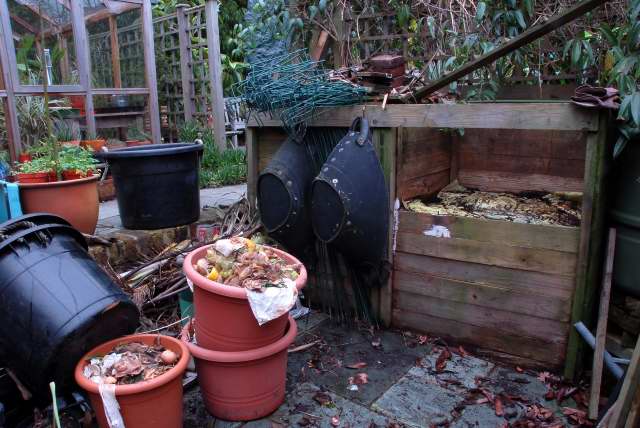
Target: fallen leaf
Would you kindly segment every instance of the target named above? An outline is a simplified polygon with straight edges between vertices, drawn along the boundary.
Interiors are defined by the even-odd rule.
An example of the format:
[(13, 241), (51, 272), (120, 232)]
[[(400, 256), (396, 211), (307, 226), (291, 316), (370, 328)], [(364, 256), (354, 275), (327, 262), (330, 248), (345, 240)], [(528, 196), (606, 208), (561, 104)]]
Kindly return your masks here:
[(307, 416), (303, 416), (298, 423), (299, 426), (301, 426), (305, 427), (310, 425), (311, 424), (311, 420)]
[(367, 367), (367, 363), (365, 362), (359, 362), (345, 366), (346, 368), (353, 369), (361, 369)]
[(498, 416), (503, 416), (504, 414), (504, 410), (502, 402), (500, 398), (498, 397), (497, 397), (494, 402), (495, 408), (495, 414)]
[(521, 367), (517, 366), (515, 368), (516, 372), (521, 373), (525, 372), (524, 371)]
[(552, 376), (549, 372), (545, 371), (538, 373), (537, 379), (544, 383), (547, 383)]
[(493, 403), (495, 401), (495, 397), (491, 392), (484, 388), (480, 388), (480, 392), (491, 402)]
[(333, 427), (338, 427), (340, 425), (340, 421), (338, 417), (336, 416), (335, 416), (331, 418), (331, 422), (330, 422)]
[(461, 346), (459, 346), (458, 351), (461, 357), (465, 357), (469, 356), (468, 352)]
[(380, 348), (381, 346), (381, 339), (379, 338), (375, 338), (371, 343), (371, 345), (375, 348)]
[(354, 383), (358, 385), (367, 384), (368, 382), (368, 375), (365, 373), (358, 373), (354, 378)]
[(475, 404), (481, 404), (488, 403), (489, 401), (489, 399), (485, 397), (481, 398), (480, 398), (475, 401)]
[(447, 349), (449, 348), (444, 348), (438, 357), (436, 361), (435, 368), (437, 372), (443, 372), (446, 367), (447, 361), (452, 357), (451, 352)]
[(544, 395), (545, 400), (553, 400), (555, 397), (556, 396), (554, 391), (551, 389), (549, 389), (545, 395), (545, 397)]
[(418, 342), (420, 345), (424, 345), (428, 340), (428, 336), (424, 335), (420, 335), (419, 337), (418, 335)]

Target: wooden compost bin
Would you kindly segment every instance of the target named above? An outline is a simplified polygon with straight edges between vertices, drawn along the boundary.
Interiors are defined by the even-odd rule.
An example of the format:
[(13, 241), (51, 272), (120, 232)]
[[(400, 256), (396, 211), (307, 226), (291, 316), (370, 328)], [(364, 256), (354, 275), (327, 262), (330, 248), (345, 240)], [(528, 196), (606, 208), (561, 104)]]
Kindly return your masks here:
[[(600, 273), (603, 230), (604, 180), (608, 162), (607, 116), (566, 103), (485, 103), (446, 105), (388, 105), (384, 111), (378, 106), (366, 106), (364, 113), (373, 128), (374, 142), (383, 165), (391, 197), (392, 221), (389, 256), (393, 263), (393, 275), (387, 286), (375, 293), (372, 303), (386, 324), (418, 330), (482, 348), (499, 357), (522, 365), (558, 368), (565, 366), (565, 374), (573, 375), (581, 342), (571, 325), (580, 320), (589, 322)], [(583, 192), (582, 221), (578, 227), (522, 224), (507, 221), (431, 215), (398, 209), (399, 201), (417, 197), (434, 195), (456, 178), (465, 187), (494, 192)], [(247, 129), (248, 181), (250, 199), (255, 200), (257, 176), (286, 137), (278, 121), (262, 117), (259, 122), (251, 121)], [(317, 118), (311, 127), (348, 127), (355, 116), (363, 114), (363, 106), (337, 108)], [(435, 225), (447, 229), (445, 236), (432, 236)]]

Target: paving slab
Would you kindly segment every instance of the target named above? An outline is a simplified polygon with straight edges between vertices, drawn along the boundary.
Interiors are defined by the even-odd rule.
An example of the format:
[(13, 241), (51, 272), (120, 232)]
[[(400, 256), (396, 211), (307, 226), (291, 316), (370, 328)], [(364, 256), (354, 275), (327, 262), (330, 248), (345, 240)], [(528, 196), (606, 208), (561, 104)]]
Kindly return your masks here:
[(341, 427), (364, 427), (377, 426), (386, 427), (395, 419), (378, 414), (363, 406), (346, 399), (337, 394), (309, 383), (302, 383), (292, 391), (288, 398), (287, 403), (271, 416), (270, 420), (285, 426), (304, 426), (308, 422), (312, 427), (333, 428), (332, 422)]
[(441, 385), (448, 389), (459, 392), (463, 392), (469, 389), (477, 388), (478, 380), (486, 378), (494, 367), (493, 363), (469, 355), (463, 356), (453, 353), (442, 372), (438, 373), (435, 369), (437, 359), (441, 352), (435, 351), (424, 358), (421, 365), (412, 369), (410, 373), (412, 373), (416, 376), (422, 376), (428, 382)]
[(450, 426), (452, 428), (473, 428), (488, 427), (497, 428), (503, 425), (506, 420), (502, 417), (496, 416), (495, 411), (493, 408), (485, 404), (479, 405), (468, 405), (464, 407), (459, 418), (455, 419)]
[[(372, 335), (371, 331), (351, 329), (337, 326), (332, 322), (324, 322), (302, 341), (307, 342), (321, 339), (321, 343), (303, 352), (292, 353), (289, 357), (289, 381), (291, 385), (303, 382), (310, 382), (363, 405), (369, 406), (408, 371), (421, 358), (429, 353), (430, 347), (425, 345), (413, 348), (407, 346), (401, 335), (395, 332), (385, 331)], [(361, 372), (367, 375), (367, 383), (356, 385), (357, 389), (350, 383), (350, 378), (358, 376)], [(347, 367), (359, 363), (365, 363), (366, 367), (355, 369)]]

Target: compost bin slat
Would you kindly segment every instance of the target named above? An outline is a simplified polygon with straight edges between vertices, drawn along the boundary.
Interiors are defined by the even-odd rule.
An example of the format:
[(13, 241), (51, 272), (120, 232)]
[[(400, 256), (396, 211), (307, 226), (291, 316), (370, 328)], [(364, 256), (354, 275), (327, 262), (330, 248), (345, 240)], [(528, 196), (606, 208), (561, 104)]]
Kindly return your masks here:
[(522, 362), (528, 365), (538, 365), (543, 366), (547, 369), (560, 366), (564, 360), (564, 355), (566, 347), (565, 343), (554, 343), (520, 335), (507, 331), (499, 331), (491, 327), (481, 327), (450, 319), (445, 319), (425, 314), (422, 308), (419, 312), (403, 309), (393, 309), (393, 324), (399, 326), (413, 329), (471, 344), (487, 349), (496, 350), (508, 354), (522, 357)]
[(394, 269), (398, 271), (421, 273), (466, 282), (470, 282), (487, 285), (491, 285), (511, 291), (526, 293), (538, 296), (555, 298), (564, 301), (568, 300), (567, 307), (571, 306), (571, 299), (575, 285), (575, 277), (554, 275), (537, 272), (519, 270), (446, 259), (399, 252), (394, 257)]
[(505, 221), (449, 216), (435, 216), (427, 214), (408, 211), (400, 211), (399, 232), (423, 234), (435, 225), (446, 227), (451, 237), (456, 238), (473, 240), (501, 245), (521, 247), (536, 249), (543, 249), (574, 253), (578, 252), (580, 229), (576, 227), (549, 225), (525, 224)]
[(466, 170), (461, 169), (458, 173), (458, 180), (461, 185), (483, 191), (500, 192), (511, 192), (516, 193), (530, 191), (555, 192), (581, 192), (583, 188), (583, 183), (582, 179), (561, 177), (549, 175), (535, 174), (526, 174), (490, 171)]
[(493, 284), (481, 284), (473, 282), (467, 282), (445, 278), (429, 274), (406, 272), (395, 270), (394, 275), (394, 281), (397, 285), (396, 290), (424, 296), (499, 310), (510, 309), (512, 308), (520, 313), (540, 318), (564, 322), (568, 322), (570, 318), (570, 297), (563, 300), (550, 296), (546, 296), (529, 293), (516, 292), (511, 289), (498, 287)]
[[(570, 324), (562, 322), (526, 315), (521, 312), (514, 312), (483, 307), (471, 304), (461, 303), (446, 299), (440, 299), (407, 292), (396, 289), (393, 298), (398, 307), (415, 312), (428, 308), (429, 315), (440, 318), (453, 320), (480, 327), (485, 327), (495, 330), (497, 335), (503, 332), (541, 340), (550, 343), (565, 343)], [(520, 308), (512, 308), (516, 311)]]

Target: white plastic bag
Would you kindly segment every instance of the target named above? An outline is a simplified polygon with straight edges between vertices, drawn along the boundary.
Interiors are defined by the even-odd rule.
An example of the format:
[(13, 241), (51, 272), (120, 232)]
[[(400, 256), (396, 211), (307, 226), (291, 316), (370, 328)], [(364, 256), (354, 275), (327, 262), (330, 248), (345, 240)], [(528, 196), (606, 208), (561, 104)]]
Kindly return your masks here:
[(254, 316), (260, 326), (289, 312), (296, 302), (298, 294), (295, 282), (289, 279), (283, 279), (284, 287), (269, 287), (263, 288), (257, 291), (246, 290), (247, 297)]

